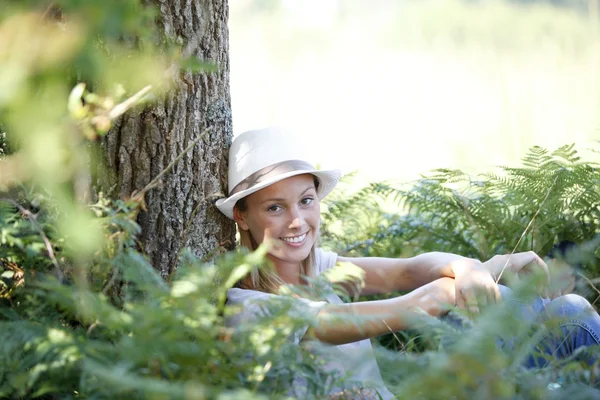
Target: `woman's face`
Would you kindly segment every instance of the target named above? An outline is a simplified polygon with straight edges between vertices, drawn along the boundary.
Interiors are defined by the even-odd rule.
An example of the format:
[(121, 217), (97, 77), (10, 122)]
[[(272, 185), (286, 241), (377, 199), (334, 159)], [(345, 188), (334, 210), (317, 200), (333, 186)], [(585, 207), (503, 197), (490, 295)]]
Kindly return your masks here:
[(320, 224), (320, 203), (317, 196), (313, 176), (309, 174), (304, 174), (285, 179), (249, 195), (246, 199), (247, 209), (243, 213), (236, 208), (234, 212), (234, 216), (239, 225), (240, 229), (249, 230), (257, 245), (267, 240), (273, 242), (269, 253), (277, 265), (278, 261), (285, 263), (299, 263), (308, 257), (309, 253), (317, 238)]

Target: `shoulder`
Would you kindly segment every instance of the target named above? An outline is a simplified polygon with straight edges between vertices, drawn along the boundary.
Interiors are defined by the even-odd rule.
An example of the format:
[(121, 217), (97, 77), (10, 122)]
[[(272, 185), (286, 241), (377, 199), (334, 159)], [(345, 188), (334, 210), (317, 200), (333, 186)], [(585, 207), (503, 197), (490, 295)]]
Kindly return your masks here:
[(245, 304), (250, 301), (257, 300), (265, 300), (275, 295), (269, 293), (248, 289), (232, 288), (227, 291), (227, 300), (232, 304)]
[(316, 274), (318, 275), (326, 270), (335, 266), (337, 262), (338, 254), (334, 252), (326, 251), (321, 248), (315, 248), (315, 264)]
[[(308, 312), (314, 316), (318, 313), (318, 311), (327, 303), (323, 301), (313, 301), (303, 298), (296, 298), (289, 296), (285, 296), (262, 292), (249, 289), (232, 288), (227, 291), (228, 305), (235, 309), (234, 313), (226, 318), (226, 325), (230, 326), (234, 326), (244, 322), (251, 322), (255, 321), (257, 317), (266, 316), (271, 313), (269, 305), (275, 305), (279, 302), (284, 301), (297, 312)], [(301, 341), (298, 338), (297, 342)]]
[(266, 313), (265, 302), (274, 295), (267, 293), (248, 289), (234, 288), (227, 289), (227, 305), (233, 307), (237, 310), (233, 314), (226, 318), (226, 325), (231, 326), (236, 325), (244, 321), (248, 322), (254, 320), (259, 315), (263, 315)]

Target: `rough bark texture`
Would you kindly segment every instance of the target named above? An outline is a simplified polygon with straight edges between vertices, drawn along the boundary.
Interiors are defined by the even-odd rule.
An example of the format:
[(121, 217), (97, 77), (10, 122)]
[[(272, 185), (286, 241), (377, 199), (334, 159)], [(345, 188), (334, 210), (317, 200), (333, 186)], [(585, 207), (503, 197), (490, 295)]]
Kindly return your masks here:
[(140, 246), (165, 278), (175, 269), (178, 254), (182, 247), (189, 247), (201, 258), (222, 246), (232, 248), (235, 233), (233, 223), (221, 214), (214, 204), (220, 193), (226, 193), (227, 181), (227, 153), (232, 137), (229, 79), (228, 32), (227, 27), (228, 11), (227, 0), (159, 0), (160, 16), (159, 24), (169, 38), (189, 49), (199, 59), (217, 64), (219, 72), (205, 73), (182, 73), (175, 86), (159, 104), (137, 113), (126, 114), (103, 141), (107, 167), (114, 172), (118, 194), (122, 197), (130, 196), (134, 190), (141, 190), (209, 126), (211, 131), (165, 175), (160, 186), (151, 190), (146, 195), (147, 210), (139, 215), (138, 221), (142, 229)]

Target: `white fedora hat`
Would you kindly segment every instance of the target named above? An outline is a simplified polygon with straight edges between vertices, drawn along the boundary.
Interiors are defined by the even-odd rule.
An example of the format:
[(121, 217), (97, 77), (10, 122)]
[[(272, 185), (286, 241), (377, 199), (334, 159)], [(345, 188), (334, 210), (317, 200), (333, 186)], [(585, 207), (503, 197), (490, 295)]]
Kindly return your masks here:
[(284, 179), (301, 174), (311, 174), (317, 177), (319, 184), (317, 195), (319, 199), (325, 198), (334, 188), (342, 175), (340, 170), (318, 170), (308, 161), (307, 152), (302, 143), (295, 141), (293, 136), (275, 128), (269, 128), (244, 132), (234, 139), (229, 152), (229, 166), (228, 179), (229, 197), (217, 200), (216, 205), (221, 212), (233, 220), (233, 210), (237, 201), (259, 190)]

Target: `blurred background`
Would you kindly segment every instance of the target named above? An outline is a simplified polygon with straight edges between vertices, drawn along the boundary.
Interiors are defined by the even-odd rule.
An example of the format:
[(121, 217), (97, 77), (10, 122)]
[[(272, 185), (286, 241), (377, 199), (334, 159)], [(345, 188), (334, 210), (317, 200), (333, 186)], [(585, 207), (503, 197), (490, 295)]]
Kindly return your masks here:
[(282, 125), (317, 142), (316, 157), (322, 168), (340, 168), (345, 172), (358, 170), (357, 186), (368, 181), (387, 179), (408, 181), (433, 168), (443, 167), (460, 168), (470, 173), (486, 172), (499, 165), (517, 165), (529, 147), (536, 145), (551, 149), (574, 142), (583, 153), (600, 139), (600, 108), (598, 0), (553, 1), (379, 0), (230, 0), (231, 85), (234, 134), (270, 125)]

